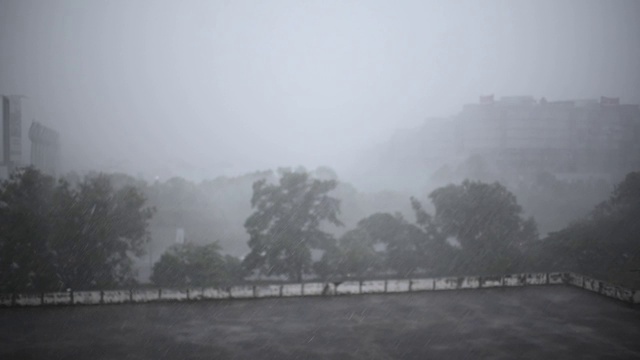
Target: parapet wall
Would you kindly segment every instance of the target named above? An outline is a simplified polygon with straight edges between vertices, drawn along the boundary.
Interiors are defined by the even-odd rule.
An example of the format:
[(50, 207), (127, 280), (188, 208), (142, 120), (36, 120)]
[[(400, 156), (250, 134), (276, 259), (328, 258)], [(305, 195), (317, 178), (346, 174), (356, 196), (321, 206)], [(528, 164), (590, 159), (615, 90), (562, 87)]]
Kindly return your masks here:
[(452, 290), (458, 290), (545, 285), (571, 285), (631, 304), (640, 304), (640, 290), (632, 290), (574, 273), (534, 273), (512, 274), (500, 276), (475, 276), (386, 280), (347, 281), (341, 282), (317, 282), (290, 284), (256, 285), (242, 285), (223, 288), (158, 289), (91, 291), (76, 291), (30, 294), (8, 294), (0, 295), (0, 307), (18, 307), (64, 305), (90, 305), (157, 302), (162, 301), (189, 301), (227, 299), (248, 299), (274, 297), (331, 296), (366, 294), (374, 294)]

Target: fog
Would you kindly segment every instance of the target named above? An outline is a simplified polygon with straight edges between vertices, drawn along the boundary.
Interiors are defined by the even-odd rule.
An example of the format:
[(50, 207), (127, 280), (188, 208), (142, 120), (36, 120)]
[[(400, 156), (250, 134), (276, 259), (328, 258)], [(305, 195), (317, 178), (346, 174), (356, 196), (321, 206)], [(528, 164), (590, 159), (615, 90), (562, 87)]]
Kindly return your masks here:
[(221, 175), (234, 175), (281, 166), (332, 166), (342, 178), (358, 185), (358, 163), (372, 149), (388, 141), (395, 130), (419, 127), (428, 117), (451, 116), (482, 94), (544, 96), (550, 99), (597, 98), (602, 95), (616, 96), (629, 103), (640, 103), (640, 3), (633, 1), (490, 1), (486, 2), (368, 1), (15, 1), (1, 0), (0, 5), (0, 94), (24, 94), (35, 119), (61, 132), (64, 171), (120, 171), (149, 178), (179, 176), (196, 181)]

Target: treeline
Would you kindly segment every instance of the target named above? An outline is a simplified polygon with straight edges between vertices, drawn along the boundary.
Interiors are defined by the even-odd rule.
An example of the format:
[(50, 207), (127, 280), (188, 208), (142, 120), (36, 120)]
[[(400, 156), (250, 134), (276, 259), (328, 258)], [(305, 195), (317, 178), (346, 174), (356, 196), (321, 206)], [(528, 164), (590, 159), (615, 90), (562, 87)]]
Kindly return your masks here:
[[(244, 222), (249, 252), (242, 259), (223, 254), (220, 244), (212, 241), (188, 241), (183, 245), (172, 245), (153, 266), (152, 283), (158, 286), (223, 286), (244, 281), (286, 280), (291, 281), (360, 279), (391, 276), (398, 277), (499, 274), (526, 271), (575, 271), (637, 287), (640, 258), (637, 234), (640, 229), (640, 173), (631, 173), (617, 186), (610, 199), (597, 206), (589, 216), (540, 240), (534, 218), (526, 218), (514, 194), (498, 182), (466, 181), (441, 187), (429, 193), (428, 202), (406, 198), (412, 217), (398, 213), (380, 212), (344, 224), (338, 180), (334, 175), (287, 169), (256, 175), (250, 190), (249, 215)], [(100, 174), (57, 181), (32, 169), (21, 169), (0, 185), (0, 292), (43, 290), (107, 288), (135, 285), (134, 260), (143, 254), (151, 237), (149, 229), (155, 214), (162, 213), (156, 192), (172, 185), (176, 191), (173, 204), (166, 198), (164, 204), (170, 208), (202, 205), (202, 199), (193, 198), (190, 206), (184, 194), (189, 194), (189, 183), (177, 180), (161, 186), (132, 183), (131, 178)], [(148, 205), (155, 195), (156, 207)]]
[[(610, 199), (597, 206), (588, 217), (574, 223), (563, 230), (540, 239), (534, 218), (525, 218), (515, 196), (501, 184), (470, 181), (438, 188), (428, 195), (434, 211), (429, 213), (418, 199), (410, 198), (414, 219), (410, 221), (400, 214), (378, 213), (362, 218), (356, 226), (337, 238), (322, 229), (326, 222), (340, 227), (340, 199), (330, 196), (338, 181), (314, 179), (308, 172), (282, 170), (278, 181), (261, 180), (254, 183), (251, 203), (253, 211), (244, 224), (250, 238), (248, 243), (250, 251), (236, 270), (242, 272), (236, 279), (283, 279), (294, 281), (317, 278), (328, 280), (360, 279), (389, 276), (395, 277), (498, 274), (529, 271), (577, 271), (611, 281), (637, 286), (637, 274), (632, 271), (640, 266), (639, 242), (636, 237), (640, 216), (640, 173), (631, 173), (617, 186)], [(181, 283), (192, 283), (186, 272)], [(162, 260), (155, 267), (161, 268)]]
[(17, 171), (0, 184), (0, 292), (11, 292), (37, 290), (86, 289), (98, 289), (135, 284), (132, 258), (144, 254), (144, 244), (149, 242), (148, 223), (154, 212), (153, 208), (145, 206), (145, 198), (137, 188), (130, 186), (114, 189), (107, 175), (88, 176), (74, 185), (64, 180), (57, 181), (32, 168), (25, 168)]
[[(243, 263), (246, 270), (265, 275), (284, 275), (292, 280), (301, 281), (305, 275), (313, 274), (324, 279), (363, 278), (391, 274), (401, 277), (408, 277), (420, 274), (426, 276), (460, 273), (502, 273), (516, 270), (521, 262), (525, 244), (537, 240), (535, 221), (522, 218), (522, 210), (511, 193), (498, 183), (490, 184), (466, 181), (459, 185), (450, 185), (434, 191), (429, 196), (435, 207), (435, 214), (429, 214), (417, 199), (410, 199), (416, 221), (409, 221), (399, 214), (377, 213), (360, 220), (355, 228), (348, 231), (337, 240), (319, 226), (324, 221), (339, 225), (339, 200), (330, 196), (330, 192), (336, 185), (336, 181), (312, 179), (307, 173), (283, 171), (278, 184), (268, 184), (264, 181), (255, 183), (252, 204), (255, 210), (245, 223), (250, 238), (249, 243), (250, 251)], [(315, 263), (312, 256), (314, 250), (323, 254)]]

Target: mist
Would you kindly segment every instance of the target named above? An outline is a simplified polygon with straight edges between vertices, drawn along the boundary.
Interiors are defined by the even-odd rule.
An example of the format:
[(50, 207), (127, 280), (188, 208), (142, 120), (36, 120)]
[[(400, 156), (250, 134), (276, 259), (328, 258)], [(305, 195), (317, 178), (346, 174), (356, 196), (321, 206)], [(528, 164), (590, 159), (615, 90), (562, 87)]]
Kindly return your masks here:
[(640, 1), (573, 0), (470, 1), (285, 0), (0, 0), (0, 358), (207, 358), (279, 359), (640, 358), (638, 311), (640, 287)]
[(255, 2), (225, 1), (5, 1), (0, 1), (0, 93), (26, 95), (25, 105), (35, 119), (61, 132), (63, 170), (124, 172), (150, 179), (178, 176), (197, 181), (222, 175), (234, 176), (256, 170), (299, 165), (312, 168), (323, 165), (335, 168), (342, 178), (357, 185), (362, 180), (359, 168), (363, 154), (387, 142), (397, 129), (411, 129), (422, 125), (428, 117), (451, 116), (483, 94), (544, 96), (549, 99), (597, 98), (602, 95), (616, 96), (629, 103), (640, 103), (640, 22), (640, 3), (629, 1), (426, 2), (342, 1), (305, 2), (293, 1)]

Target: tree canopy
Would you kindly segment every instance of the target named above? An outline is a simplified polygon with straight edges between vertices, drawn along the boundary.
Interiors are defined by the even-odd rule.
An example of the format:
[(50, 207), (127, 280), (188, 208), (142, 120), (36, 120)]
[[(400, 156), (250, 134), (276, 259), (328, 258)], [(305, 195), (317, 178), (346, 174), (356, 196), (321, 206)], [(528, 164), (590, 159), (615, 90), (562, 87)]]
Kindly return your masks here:
[(250, 236), (249, 242), (250, 252), (243, 262), (249, 270), (257, 269), (266, 274), (285, 275), (300, 282), (303, 275), (311, 269), (311, 249), (327, 249), (334, 240), (330, 234), (321, 230), (320, 225), (325, 222), (341, 225), (338, 216), (340, 209), (340, 201), (330, 196), (329, 192), (337, 186), (336, 180), (320, 180), (312, 178), (307, 172), (302, 171), (280, 170), (279, 184), (270, 184), (265, 180), (256, 181), (253, 185), (253, 193), (251, 204), (254, 211), (245, 222), (245, 227)]
[(317, 275), (324, 279), (328, 279), (335, 278), (339, 279), (352, 278), (357, 278), (361, 279), (369, 275), (374, 274), (383, 267), (383, 256), (374, 247), (375, 242), (365, 230), (358, 228), (346, 232), (340, 239), (337, 245), (331, 247), (325, 251), (320, 261), (314, 263), (314, 269)]
[(362, 220), (358, 223), (358, 228), (362, 229), (372, 238), (374, 242), (385, 245), (385, 264), (399, 275), (405, 277), (412, 275), (418, 269), (427, 270), (430, 265), (427, 259), (430, 248), (429, 240), (423, 231), (415, 225), (408, 222), (399, 214), (394, 215), (386, 213), (376, 213)]
[[(551, 234), (535, 249), (537, 252), (531, 261), (538, 263), (538, 266), (577, 271), (603, 278), (629, 279), (633, 284), (640, 284), (637, 278), (637, 273), (640, 269), (640, 244), (637, 237), (640, 232), (640, 178), (640, 172), (633, 172), (626, 175), (625, 179), (615, 187), (609, 199), (596, 206), (588, 216), (560, 231)], [(636, 280), (630, 280), (634, 273)]]
[(429, 196), (435, 207), (435, 214), (433, 222), (445, 238), (460, 244), (461, 251), (465, 253), (465, 264), (460, 264), (464, 270), (472, 272), (491, 272), (500, 273), (510, 271), (516, 267), (521, 259), (521, 251), (524, 245), (536, 239), (538, 235), (535, 222), (532, 218), (524, 219), (522, 215), (522, 209), (518, 204), (515, 196), (502, 185), (498, 183), (489, 184), (475, 181), (465, 181), (458, 185), (449, 185), (435, 190)]
[(228, 268), (233, 265), (233, 258), (225, 258), (220, 253), (220, 246), (216, 243), (212, 243), (204, 245), (197, 245), (188, 243), (181, 245), (175, 245), (163, 254), (159, 261), (154, 264), (153, 273), (151, 277), (152, 282), (159, 286), (179, 287), (190, 286), (204, 287), (207, 286), (218, 286), (231, 281), (233, 274), (229, 272), (236, 270)]
[(32, 168), (28, 168), (11, 174), (9, 179), (4, 181), (0, 185), (0, 290), (9, 291), (38, 289), (50, 286), (56, 279), (52, 269), (54, 253), (50, 249), (47, 237), (50, 232), (51, 226), (50, 218), (53, 208), (52, 201), (54, 190), (54, 180), (50, 177), (44, 175)]
[(147, 227), (155, 209), (144, 206), (146, 199), (137, 188), (130, 186), (114, 189), (108, 177), (103, 175), (87, 177), (75, 187), (62, 180), (56, 184), (54, 179), (32, 168), (25, 168), (14, 173), (0, 187), (0, 286), (6, 291), (17, 291), (68, 288), (80, 289), (109, 287), (133, 282), (132, 257), (143, 255), (143, 246), (149, 239)]

